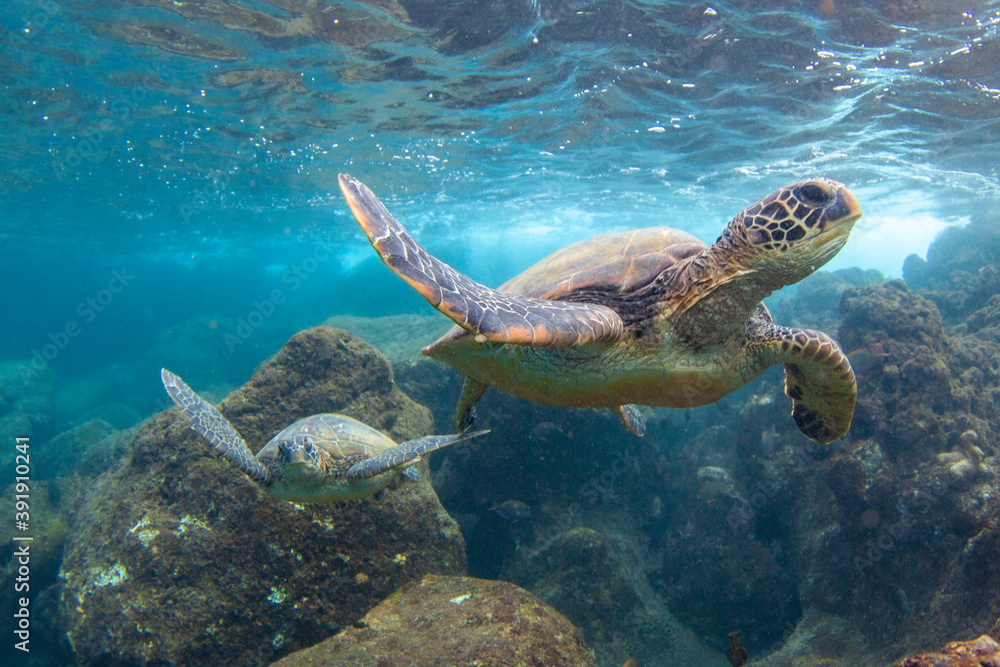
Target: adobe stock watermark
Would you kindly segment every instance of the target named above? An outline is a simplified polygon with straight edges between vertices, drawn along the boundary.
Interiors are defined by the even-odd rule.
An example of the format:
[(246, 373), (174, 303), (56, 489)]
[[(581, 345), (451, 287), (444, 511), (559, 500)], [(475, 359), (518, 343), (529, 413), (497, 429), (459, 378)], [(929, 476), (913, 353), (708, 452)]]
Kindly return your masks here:
[(74, 310), (76, 317), (68, 320), (61, 328), (55, 331), (50, 331), (47, 335), (48, 342), (31, 350), (30, 360), (21, 364), (21, 375), (31, 377), (43, 371), (70, 345), (71, 341), (80, 335), (86, 326), (94, 322), (131, 283), (136, 278), (124, 268), (112, 270), (111, 277), (103, 288), (81, 301)]
[(277, 312), (278, 308), (286, 302), (289, 294), (299, 289), (301, 285), (312, 277), (322, 264), (326, 262), (335, 255), (335, 246), (321, 240), (315, 246), (312, 253), (299, 262), (289, 266), (281, 274), (280, 281), (288, 289), (274, 288), (263, 300), (254, 300), (248, 314), (237, 317), (235, 333), (223, 332), (223, 340), (230, 355), (241, 345), (251, 338), (256, 331)]

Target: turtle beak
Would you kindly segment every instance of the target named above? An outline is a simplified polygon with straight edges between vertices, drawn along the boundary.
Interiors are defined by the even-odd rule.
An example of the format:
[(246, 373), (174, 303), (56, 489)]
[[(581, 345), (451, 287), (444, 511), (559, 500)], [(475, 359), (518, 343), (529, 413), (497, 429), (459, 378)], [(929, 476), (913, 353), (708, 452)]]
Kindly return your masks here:
[(303, 448), (295, 448), (287, 453), (289, 464), (296, 464), (308, 462), (308, 458)]
[(823, 217), (825, 221), (824, 232), (836, 232), (836, 236), (849, 234), (855, 224), (862, 214), (861, 206), (851, 191), (844, 185), (838, 184), (835, 201), (827, 207)]

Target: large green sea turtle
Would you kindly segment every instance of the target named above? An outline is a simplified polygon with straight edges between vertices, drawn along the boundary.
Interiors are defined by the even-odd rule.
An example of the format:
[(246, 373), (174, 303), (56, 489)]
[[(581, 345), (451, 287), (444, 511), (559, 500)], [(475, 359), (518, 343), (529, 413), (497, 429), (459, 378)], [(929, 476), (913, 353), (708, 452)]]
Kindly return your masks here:
[(549, 405), (590, 408), (611, 407), (634, 432), (643, 428), (632, 404), (688, 408), (712, 403), (749, 382), (774, 363), (785, 364), (785, 392), (793, 401), (792, 415), (800, 430), (811, 439), (827, 444), (848, 433), (856, 397), (856, 380), (848, 360), (834, 340), (822, 332), (776, 326), (761, 300), (775, 290), (800, 281), (832, 258), (844, 245), (862, 209), (845, 185), (823, 178), (812, 178), (780, 189), (736, 215), (711, 247), (680, 230), (658, 227), (601, 234), (558, 250), (495, 290), (475, 282), (427, 253), (366, 186), (348, 175), (339, 176), (340, 187), (354, 215), (385, 264), (458, 325), (422, 353), (451, 365), (468, 376), (455, 416), (461, 431), (471, 423), (472, 408), (488, 385), (525, 399)]
[(300, 419), (278, 433), (254, 456), (243, 439), (227, 419), (172, 372), (162, 368), (161, 378), (168, 393), (194, 430), (211, 443), (222, 456), (252, 479), (264, 485), (270, 494), (285, 500), (312, 503), (338, 502), (365, 497), (381, 491), (402, 472), (414, 474), (412, 467), (422, 454), (486, 433), (482, 431), (454, 436), (427, 436), (398, 445), (385, 435), (361, 422), (340, 414), (320, 414)]

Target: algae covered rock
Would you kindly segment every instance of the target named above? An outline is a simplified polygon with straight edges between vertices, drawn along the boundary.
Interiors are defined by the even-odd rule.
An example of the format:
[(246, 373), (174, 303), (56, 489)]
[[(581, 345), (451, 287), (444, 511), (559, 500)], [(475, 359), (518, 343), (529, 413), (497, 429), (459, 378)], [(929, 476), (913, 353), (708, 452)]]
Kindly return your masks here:
[(909, 657), (896, 663), (893, 667), (1000, 667), (1000, 644), (989, 635), (983, 635), (974, 640), (954, 642), (949, 643), (937, 652), (931, 653), (923, 653)]
[(46, 443), (38, 445), (35, 459), (36, 463), (35, 472), (37, 478), (44, 479), (72, 474), (82, 458), (90, 451), (96, 449), (98, 444), (113, 434), (115, 430), (111, 424), (99, 419), (93, 419), (61, 433)]
[(515, 665), (555, 667), (589, 667), (597, 664), (579, 632), (566, 618), (529, 593), (507, 582), (432, 575), (406, 585), (402, 590), (374, 608), (357, 623), (322, 643), (289, 656), (275, 663), (275, 667), (300, 667), (322, 665), (329, 667), (437, 667), (447, 665), (473, 665), (488, 667)]
[[(173, 409), (155, 416), (135, 435), (130, 463), (101, 478), (67, 544), (63, 566), (62, 623), (80, 664), (257, 664), (312, 644), (340, 630), (406, 582), (429, 573), (462, 574), (465, 570), (464, 544), (456, 525), (441, 507), (428, 482), (397, 484), (380, 500), (370, 498), (341, 505), (302, 506), (278, 500), (218, 456)], [(256, 451), (281, 428), (308, 415), (332, 411), (358, 418), (398, 440), (426, 435), (431, 429), (430, 413), (394, 387), (390, 366), (381, 354), (345, 331), (319, 327), (297, 334), (243, 386), (218, 406)]]

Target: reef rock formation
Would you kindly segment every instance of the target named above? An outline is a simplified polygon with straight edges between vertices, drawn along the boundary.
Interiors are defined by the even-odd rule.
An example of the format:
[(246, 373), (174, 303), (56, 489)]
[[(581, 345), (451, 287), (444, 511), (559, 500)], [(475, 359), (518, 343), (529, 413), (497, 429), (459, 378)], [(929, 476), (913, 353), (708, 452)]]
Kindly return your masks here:
[(950, 642), (937, 652), (929, 653), (924, 653), (906, 658), (896, 663), (893, 667), (1000, 667), (1000, 644), (996, 641), (1000, 634), (1000, 621), (989, 634), (983, 635), (974, 640)]
[[(54, 415), (53, 398), (56, 379), (55, 373), (40, 356), (37, 360), (9, 361), (0, 362), (0, 442), (13, 443), (17, 437), (30, 437), (37, 438), (51, 435), (49, 431)], [(16, 452), (12, 446), (0, 448), (0, 464), (6, 470), (12, 470)], [(44, 362), (45, 366), (39, 369), (39, 365)]]
[(54, 438), (33, 448), (35, 463), (35, 478), (44, 479), (73, 474), (78, 464), (87, 453), (96, 449), (98, 444), (106, 439), (114, 433), (114, 428), (104, 420), (94, 419), (61, 433)]
[[(258, 664), (322, 640), (354, 621), (404, 583), (430, 573), (465, 574), (464, 544), (456, 525), (442, 509), (428, 482), (399, 482), (381, 499), (370, 498), (337, 506), (302, 506), (275, 499), (221, 458), (181, 420), (175, 409), (155, 416), (135, 436), (130, 464), (101, 477), (67, 543), (62, 569), (61, 622), (80, 664)], [(318, 327), (297, 334), (243, 386), (218, 406), (255, 451), (284, 426), (308, 415), (325, 412), (345, 413), (381, 429), (399, 442), (431, 431), (430, 413), (394, 387), (391, 369), (382, 354), (345, 331)]]
[(529, 593), (510, 583), (469, 578), (430, 575), (417, 582), (412, 582), (370, 611), (362, 619), (326, 641), (293, 654), (275, 663), (275, 667), (302, 667), (320, 665), (328, 667), (435, 667), (446, 665), (479, 665), (483, 667), (498, 667), (508, 665), (543, 665), (547, 667), (592, 667), (596, 665), (593, 655), (577, 629), (559, 613)]

